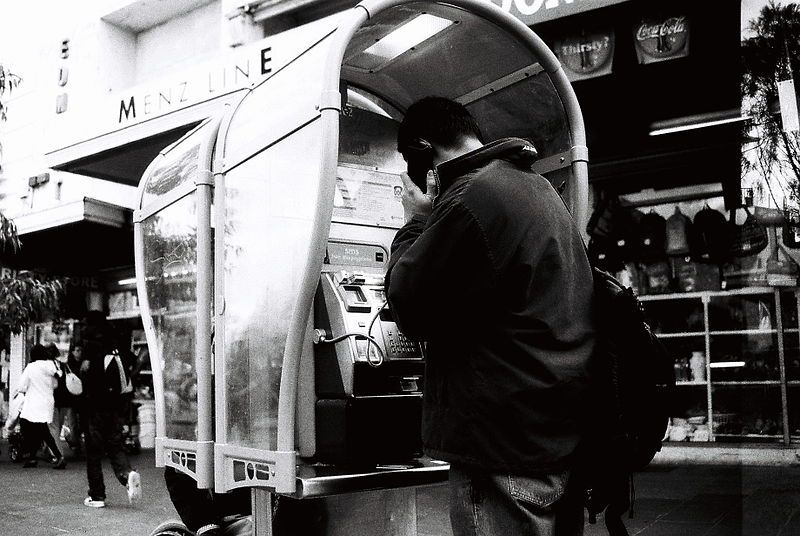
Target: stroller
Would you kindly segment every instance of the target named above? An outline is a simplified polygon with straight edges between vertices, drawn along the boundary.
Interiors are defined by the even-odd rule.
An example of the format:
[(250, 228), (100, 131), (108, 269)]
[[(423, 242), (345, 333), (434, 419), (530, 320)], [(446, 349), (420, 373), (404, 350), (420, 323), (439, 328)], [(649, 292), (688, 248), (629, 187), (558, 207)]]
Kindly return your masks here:
[(9, 407), (9, 412), (5, 423), (5, 427), (8, 432), (8, 455), (12, 462), (17, 462), (19, 458), (22, 444), (22, 436), (19, 427), (19, 420), (23, 402), (24, 402), (24, 393), (16, 393), (10, 402)]
[(8, 456), (10, 460), (15, 464), (19, 459), (21, 448), (22, 440), (22, 436), (17, 425), (8, 433)]

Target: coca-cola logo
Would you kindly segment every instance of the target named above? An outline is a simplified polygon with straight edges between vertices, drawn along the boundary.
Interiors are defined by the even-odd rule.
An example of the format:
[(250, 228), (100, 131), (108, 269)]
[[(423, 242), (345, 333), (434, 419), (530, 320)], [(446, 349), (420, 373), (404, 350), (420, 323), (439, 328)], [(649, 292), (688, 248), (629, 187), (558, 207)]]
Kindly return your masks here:
[(657, 21), (643, 21), (634, 32), (637, 44), (645, 53), (656, 58), (665, 58), (682, 53), (686, 45), (688, 37), (688, 22), (685, 16), (679, 16)]
[(685, 16), (679, 17), (672, 17), (659, 24), (654, 24), (642, 23), (639, 27), (636, 33), (636, 37), (638, 41), (643, 41), (647, 39), (656, 39), (660, 37), (665, 37), (680, 33), (686, 32)]

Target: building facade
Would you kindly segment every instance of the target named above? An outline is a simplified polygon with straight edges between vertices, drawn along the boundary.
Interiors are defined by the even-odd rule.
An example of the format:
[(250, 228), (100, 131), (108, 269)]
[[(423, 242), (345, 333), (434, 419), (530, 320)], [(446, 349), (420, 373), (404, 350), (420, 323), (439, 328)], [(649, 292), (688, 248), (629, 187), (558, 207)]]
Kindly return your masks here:
[[(779, 286), (760, 279), (734, 285), (734, 269), (717, 262), (699, 262), (688, 249), (665, 249), (656, 262), (629, 246), (640, 238), (620, 235), (609, 223), (654, 214), (671, 225), (677, 213), (692, 222), (705, 207), (728, 217), (741, 203), (741, 109), (739, 49), (743, 29), (763, 3), (748, 0), (721, 5), (685, 0), (492, 0), (533, 28), (559, 56), (579, 98), (587, 127), (594, 215), (587, 229), (591, 250), (643, 295), (651, 318), (675, 356), (680, 395), (670, 438), (677, 442), (761, 442), (781, 446), (800, 439), (800, 367), (797, 315), (796, 270), (786, 268)], [(24, 79), (8, 99), (9, 120), (0, 126), (3, 149), (0, 210), (16, 221), (24, 245), (20, 254), (2, 261), (10, 269), (28, 269), (70, 279), (65, 317), (79, 319), (87, 310), (100, 308), (127, 333), (134, 347), (141, 339), (133, 275), (131, 214), (140, 177), (158, 152), (236, 98), (238, 91), (269, 76), (291, 56), (291, 42), (276, 38), (285, 31), (320, 20), (354, 5), (354, 1), (286, 0), (282, 1), (192, 0), (157, 2), (150, 0), (97, 0), (75, 4), (45, 1), (34, 20), (24, 2), (5, 2), (0, 19), (0, 61)], [(27, 340), (20, 338), (12, 342), (8, 387), (22, 370)], [(775, 232), (763, 260), (780, 247)], [(781, 248), (781, 261), (790, 266), (792, 248)], [(28, 340), (52, 336), (33, 333)]]

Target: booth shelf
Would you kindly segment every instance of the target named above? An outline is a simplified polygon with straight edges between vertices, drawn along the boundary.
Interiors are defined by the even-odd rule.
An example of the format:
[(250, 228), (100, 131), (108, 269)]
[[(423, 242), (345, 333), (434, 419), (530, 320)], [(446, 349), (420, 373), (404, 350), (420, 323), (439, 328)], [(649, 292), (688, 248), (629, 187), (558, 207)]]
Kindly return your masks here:
[[(712, 291), (703, 291), (639, 296), (646, 316), (677, 363), (687, 364), (693, 352), (702, 351), (706, 361), (706, 377), (701, 381), (678, 381), (680, 387), (702, 387), (706, 389), (681, 389), (679, 395), (682, 407), (673, 417), (685, 418), (699, 411), (707, 415), (707, 423), (716, 423), (715, 416), (721, 411), (730, 411), (736, 427), (750, 428), (758, 419), (775, 423), (782, 434), (738, 434), (728, 430), (720, 431), (710, 427), (708, 441), (713, 442), (717, 438), (736, 439), (782, 439), (787, 446), (792, 438), (788, 430), (797, 428), (794, 415), (800, 415), (796, 407), (800, 399), (793, 401), (786, 387), (800, 386), (800, 379), (788, 380), (787, 367), (800, 342), (794, 340), (799, 334), (797, 319), (800, 315), (796, 289), (760, 287)], [(741, 366), (730, 368), (711, 367), (714, 362), (741, 361)]]
[(406, 464), (382, 465), (369, 469), (360, 470), (334, 465), (299, 463), (297, 470), (297, 491), (292, 496), (299, 499), (321, 497), (371, 490), (424, 486), (447, 482), (450, 464), (423, 456)]

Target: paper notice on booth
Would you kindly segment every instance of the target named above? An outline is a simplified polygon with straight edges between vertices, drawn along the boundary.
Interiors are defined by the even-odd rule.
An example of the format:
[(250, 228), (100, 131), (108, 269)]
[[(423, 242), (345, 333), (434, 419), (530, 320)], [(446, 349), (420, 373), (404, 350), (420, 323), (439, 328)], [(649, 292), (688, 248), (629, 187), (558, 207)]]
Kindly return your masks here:
[(401, 201), (403, 188), (402, 181), (399, 175), (373, 170), (347, 166), (339, 166), (337, 170), (336, 189), (334, 196), (333, 221), (341, 223), (351, 223), (398, 228), (404, 224), (404, 213)]
[(780, 108), (783, 130), (786, 132), (795, 132), (800, 131), (800, 118), (798, 118), (798, 108), (795, 87), (793, 79), (778, 81), (778, 93)]

